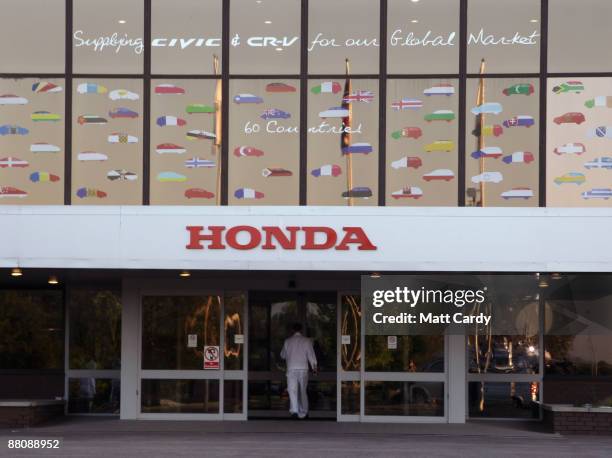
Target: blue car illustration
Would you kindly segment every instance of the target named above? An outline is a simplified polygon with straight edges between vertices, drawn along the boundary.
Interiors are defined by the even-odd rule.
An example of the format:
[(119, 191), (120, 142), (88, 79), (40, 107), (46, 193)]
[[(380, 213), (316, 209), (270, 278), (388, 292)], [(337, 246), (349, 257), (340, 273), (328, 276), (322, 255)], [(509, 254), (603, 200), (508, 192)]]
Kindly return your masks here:
[(256, 104), (263, 103), (263, 98), (260, 97), (252, 94), (244, 93), (246, 94), (239, 94), (234, 97), (234, 102), (238, 104), (247, 103)]
[(30, 131), (26, 128), (21, 127), (16, 125), (3, 125), (1, 126), (0, 127), (0, 135), (4, 136), (9, 135), (27, 135)]
[(266, 109), (260, 116), (261, 118), (265, 120), (272, 119), (288, 119), (291, 117), (290, 113), (277, 109)]

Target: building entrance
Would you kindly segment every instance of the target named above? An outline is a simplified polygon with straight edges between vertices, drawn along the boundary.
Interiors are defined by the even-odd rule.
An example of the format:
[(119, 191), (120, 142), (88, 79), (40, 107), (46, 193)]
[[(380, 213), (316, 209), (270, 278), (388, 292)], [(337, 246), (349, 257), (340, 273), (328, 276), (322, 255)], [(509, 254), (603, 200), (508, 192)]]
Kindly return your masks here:
[(335, 293), (249, 292), (248, 411), (248, 418), (289, 418), (289, 402), (285, 372), (286, 368), (285, 362), (280, 356), (284, 340), (292, 335), (291, 327), (295, 323), (302, 324), (303, 334), (312, 339), (318, 363), (319, 374), (309, 376), (308, 394), (311, 418), (323, 418), (336, 419), (337, 341), (337, 297)]

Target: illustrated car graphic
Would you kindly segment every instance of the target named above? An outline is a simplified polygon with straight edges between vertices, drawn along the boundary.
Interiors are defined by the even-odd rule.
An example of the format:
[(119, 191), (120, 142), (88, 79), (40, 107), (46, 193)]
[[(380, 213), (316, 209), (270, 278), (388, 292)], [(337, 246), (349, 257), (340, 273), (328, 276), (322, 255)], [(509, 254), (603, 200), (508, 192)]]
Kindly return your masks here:
[(314, 94), (336, 94), (342, 91), (342, 87), (340, 83), (331, 81), (326, 81), (312, 88), (311, 91)]
[(420, 157), (406, 156), (391, 163), (391, 167), (394, 169), (408, 168), (412, 168), (417, 169), (422, 166), (422, 161)]
[(342, 198), (362, 198), (367, 199), (373, 196), (371, 189), (368, 187), (355, 187), (351, 189), (342, 193)]
[(108, 90), (105, 86), (95, 83), (82, 83), (77, 86), (77, 92), (80, 94), (104, 94), (108, 92)]
[(556, 94), (569, 93), (574, 93), (578, 94), (584, 91), (584, 86), (582, 82), (578, 81), (568, 81), (552, 88), (552, 92)]
[(501, 193), (499, 196), (506, 200), (513, 199), (518, 199), (523, 198), (521, 199), (527, 200), (533, 197), (533, 190), (528, 187), (516, 187)]
[(455, 92), (454, 86), (450, 83), (439, 83), (441, 84), (436, 84), (431, 87), (424, 90), (423, 93), (426, 96), (439, 95), (452, 96)]
[(391, 134), (391, 137), (395, 139), (406, 138), (410, 138), (417, 139), (421, 137), (423, 133), (421, 127), (404, 127), (403, 129), (396, 131)]
[(349, 115), (349, 110), (342, 107), (332, 107), (328, 109), (319, 113), (319, 117), (324, 119), (327, 118), (339, 118), (348, 117)]
[(528, 96), (534, 93), (535, 89), (533, 84), (529, 83), (518, 83), (520, 84), (515, 84), (503, 90), (502, 93), (507, 96), (514, 95), (526, 95)]
[(135, 100), (139, 100), (139, 95), (136, 93), (129, 91), (125, 89), (116, 89), (118, 90), (114, 90), (109, 93), (109, 98), (114, 101), (119, 100), (129, 100), (133, 101)]
[(595, 158), (594, 160), (586, 162), (583, 166), (587, 169), (596, 169), (596, 168), (612, 170), (612, 157), (601, 157), (599, 158)]
[(35, 153), (56, 153), (61, 151), (61, 148), (59, 146), (43, 142), (38, 142), (30, 145), (30, 152)]
[(184, 161), (184, 166), (187, 168), (210, 168), (215, 167), (216, 164), (214, 160), (205, 159), (200, 157), (193, 157)]
[(80, 115), (77, 119), (78, 124), (82, 125), (89, 124), (106, 124), (107, 122), (106, 118), (100, 116), (94, 115)]
[(583, 184), (586, 180), (586, 176), (582, 173), (576, 172), (569, 172), (554, 179), (555, 184), (560, 185), (566, 183), (571, 183), (579, 185)]
[(30, 174), (29, 178), (33, 183), (42, 182), (56, 182), (60, 180), (60, 178), (58, 175), (43, 171), (40, 171)]
[(401, 189), (397, 191), (392, 192), (391, 196), (395, 199), (408, 198), (418, 199), (423, 196), (423, 192), (421, 188), (414, 186), (406, 186)]
[(160, 172), (157, 176), (157, 180), (161, 182), (183, 182), (187, 181), (187, 177), (181, 174), (174, 172), (169, 171), (165, 172)]
[(600, 199), (609, 200), (610, 197), (612, 197), (612, 189), (608, 188), (594, 188), (590, 190), (583, 192), (582, 195), (583, 199), (587, 200), (592, 199)]
[(436, 169), (422, 176), (423, 179), (427, 182), (437, 180), (447, 181), (451, 181), (455, 176), (453, 171), (449, 169)]
[(296, 88), (293, 86), (285, 83), (279, 82), (274, 82), (266, 85), (266, 89), (265, 87), (266, 92), (275, 93), (279, 93), (296, 92)]
[(565, 124), (577, 124), (579, 125), (585, 122), (585, 117), (583, 113), (577, 112), (568, 112), (564, 114), (556, 117), (552, 120), (558, 125)]
[(189, 104), (186, 108), (186, 113), (189, 114), (208, 114), (215, 113), (216, 111), (214, 107), (209, 105), (199, 104)]
[(471, 157), (475, 159), (486, 158), (494, 158), (496, 159), (502, 156), (503, 152), (500, 147), (486, 147), (482, 149), (475, 151), (471, 153)]
[(424, 150), (427, 152), (451, 152), (454, 148), (454, 142), (447, 140), (439, 140), (425, 145)]
[(586, 152), (586, 148), (584, 144), (580, 143), (569, 143), (556, 147), (553, 151), (556, 155), (569, 154), (573, 154), (580, 155)]
[(4, 158), (0, 158), (0, 168), (22, 168), (29, 167), (29, 162), (15, 157), (2, 157)]
[(5, 95), (0, 95), (0, 105), (24, 105), (28, 103), (28, 99), (16, 95), (10, 94), (3, 94)]
[(488, 102), (483, 104), (476, 106), (471, 109), (472, 114), (476, 115), (483, 114), (492, 114), (499, 115), (503, 110), (502, 104), (495, 102)]
[(85, 198), (106, 198), (108, 194), (104, 191), (96, 188), (92, 188), (82, 187), (75, 192), (76, 196), (82, 199)]
[(1, 125), (0, 128), (0, 135), (4, 136), (7, 135), (27, 135), (30, 131), (26, 128), (15, 125)]
[(507, 164), (516, 163), (522, 163), (529, 164), (535, 160), (534, 154), (530, 152), (525, 152), (519, 151), (503, 157), (502, 161)]
[(238, 199), (261, 199), (265, 197), (264, 193), (251, 188), (239, 188), (234, 192), (234, 196)]
[(32, 84), (32, 92), (37, 93), (53, 93), (62, 92), (63, 88), (56, 84), (44, 81), (40, 81)]
[(588, 137), (611, 138), (612, 138), (612, 127), (610, 126), (599, 126), (587, 132)]
[(259, 117), (265, 120), (274, 119), (289, 119), (291, 116), (291, 114), (285, 111), (279, 109), (273, 108), (274, 109), (270, 109), (264, 110), (264, 112)]
[(370, 143), (356, 143), (346, 146), (342, 147), (342, 152), (344, 155), (349, 154), (368, 154), (374, 151)]
[(185, 148), (179, 145), (171, 143), (161, 143), (163, 144), (158, 144), (156, 147), (156, 152), (159, 154), (182, 154), (186, 152)]
[(252, 94), (245, 93), (243, 94), (239, 94), (234, 97), (233, 100), (236, 104), (241, 104), (245, 103), (252, 104), (258, 104), (263, 103), (263, 98), (260, 97)]
[(311, 173), (314, 177), (320, 177), (329, 176), (336, 177), (341, 175), (342, 171), (341, 166), (334, 164), (327, 164), (312, 170)]
[(131, 144), (138, 143), (138, 137), (124, 133), (119, 132), (115, 132), (110, 134), (107, 138), (108, 143), (115, 144)]
[(116, 169), (114, 170), (110, 170), (107, 174), (107, 178), (111, 181), (134, 181), (138, 179), (138, 175), (125, 169)]
[(195, 130), (191, 130), (186, 133), (186, 138), (190, 140), (212, 140), (216, 138), (216, 134), (214, 133), (202, 130), (197, 129)]
[[(482, 129), (482, 136), (493, 136), (497, 137), (503, 134), (503, 127), (497, 123), (493, 125), (485, 125)], [(481, 135), (481, 129), (479, 125), (478, 127), (473, 130), (472, 134), (477, 137)]]
[(267, 178), (270, 177), (281, 177), (292, 176), (293, 174), (290, 170), (282, 168), (279, 168), (270, 167), (262, 169), (262, 176)]
[(185, 90), (182, 88), (173, 84), (160, 84), (155, 87), (155, 94), (161, 95), (165, 94), (172, 95), (181, 95), (185, 94)]
[(47, 111), (37, 111), (33, 113), (32, 113), (31, 117), (32, 121), (38, 122), (45, 121), (49, 121), (54, 122), (58, 121), (62, 118), (59, 114), (55, 113), (51, 113)]
[(264, 152), (261, 150), (253, 147), (247, 146), (239, 146), (234, 149), (234, 155), (238, 157), (250, 157), (248, 156), (256, 157), (260, 157), (264, 155)]
[(79, 161), (85, 161), (89, 162), (98, 161), (104, 161), (108, 160), (108, 155), (102, 153), (91, 151), (83, 151), (85, 152), (78, 153), (77, 157)]
[(10, 186), (0, 186), (0, 198), (12, 197), (19, 198), (23, 198), (28, 196), (27, 192), (17, 188)]
[(490, 172), (485, 172), (478, 175), (472, 176), (471, 181), (477, 184), (482, 182), (489, 183), (487, 182), (494, 183), (500, 183), (503, 179), (503, 175), (499, 172), (494, 171)]
[(183, 126), (187, 124), (186, 120), (175, 116), (167, 115), (165, 116), (161, 116), (157, 118), (156, 123), (157, 125), (161, 127), (168, 126)]
[(502, 123), (504, 127), (508, 128), (517, 127), (526, 127), (528, 128), (534, 125), (535, 121), (533, 117), (526, 115), (520, 115), (506, 120)]
[(189, 188), (191, 189), (187, 189), (184, 193), (184, 196), (189, 199), (198, 198), (209, 199), (214, 198), (215, 194), (211, 192), (201, 188)]
[(134, 111), (124, 107), (120, 107), (113, 110), (109, 111), (109, 116), (114, 119), (119, 118), (124, 118), (133, 119), (138, 118), (138, 113)]
[(424, 120), (428, 122), (437, 121), (445, 121), (450, 122), (455, 119), (455, 113), (451, 110), (437, 110), (424, 116)]
[(597, 96), (592, 99), (587, 100), (584, 104), (587, 108), (601, 107), (612, 108), (612, 96)]

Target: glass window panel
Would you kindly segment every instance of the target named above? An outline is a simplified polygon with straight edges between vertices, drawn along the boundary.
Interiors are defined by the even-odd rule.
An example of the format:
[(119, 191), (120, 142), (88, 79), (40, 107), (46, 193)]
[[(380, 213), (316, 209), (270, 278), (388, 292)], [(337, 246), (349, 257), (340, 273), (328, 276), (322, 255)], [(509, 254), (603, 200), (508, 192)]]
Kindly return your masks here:
[(91, 205), (103, 204), (114, 205), (137, 205), (142, 203), (142, 138), (143, 134), (142, 113), (142, 81), (137, 79), (75, 79), (73, 83), (73, 112), (72, 203)]
[(341, 342), (341, 360), (342, 370), (347, 371), (359, 371), (361, 362), (361, 319), (360, 296), (351, 295), (342, 296), (341, 307), (341, 334), (342, 338)]
[(3, 0), (0, 18), (0, 42), (4, 44), (0, 49), (0, 61), (3, 65), (4, 71), (19, 73), (30, 73), (34, 72), (51, 73), (65, 73), (65, 0)]
[(299, 201), (299, 103), (299, 80), (231, 80), (230, 85), (230, 123), (229, 146), (229, 205), (298, 205)]
[(351, 71), (356, 74), (377, 74), (379, 70), (380, 16), (379, 2), (368, 0), (336, 0), (332, 2), (325, 0), (309, 0), (309, 38), (308, 47), (309, 57), (308, 70), (310, 74), (343, 74), (345, 70), (345, 59), (349, 59), (351, 63)]
[[(468, 338), (469, 372), (474, 373), (515, 374), (539, 374), (539, 359), (540, 353), (538, 335), (528, 336), (517, 336), (497, 335), (493, 336), (481, 335), (475, 336), (471, 334)], [(537, 313), (533, 313), (533, 319), (537, 320)]]
[(68, 384), (69, 395), (68, 408), (68, 413), (89, 414), (119, 414), (120, 406), (120, 379), (105, 379), (90, 377), (84, 377), (80, 378), (70, 378)]
[(430, 80), (404, 79), (402, 80), (389, 80), (387, 96), (387, 159), (386, 202), (387, 206), (457, 206), (458, 142), (458, 111), (457, 80)]
[(79, 0), (74, 3), (73, 46), (73, 64), (75, 73), (143, 73), (144, 39), (144, 3), (139, 0), (105, 0), (101, 2), (97, 0)]
[(612, 78), (566, 78), (549, 78), (547, 85), (547, 171), (546, 186), (547, 206), (556, 207), (611, 207), (612, 185), (610, 179), (612, 164), (612, 127), (610, 121), (612, 110)]
[(298, 74), (300, 70), (300, 46), (301, 4), (300, 0), (233, 0), (231, 4), (230, 17), (230, 71), (234, 74)]
[(168, 380), (149, 379), (142, 380), (141, 399), (141, 413), (207, 413), (214, 414), (219, 413), (219, 380)]
[(60, 291), (31, 291), (23, 290), (0, 290), (0, 357), (0, 369), (64, 369), (64, 335), (63, 296)]
[(312, 339), (317, 361), (318, 371), (323, 372), (330, 371), (335, 372), (337, 364), (337, 344), (336, 340), (337, 328), (337, 311), (335, 302), (328, 302), (323, 298), (319, 299), (312, 295), (307, 297), (306, 308), (306, 324), (305, 335)]
[[(194, 370), (203, 369), (203, 350), (206, 345), (218, 346), (220, 341), (219, 325), (220, 319), (220, 298), (216, 296), (149, 296), (143, 298), (142, 313), (142, 369), (150, 369), (177, 370), (181, 369)], [(195, 347), (190, 341), (189, 335), (195, 335)]]
[(220, 106), (220, 99), (215, 101), (217, 80), (181, 80), (153, 80), (151, 90), (151, 142), (150, 161), (151, 167), (150, 186), (150, 202), (155, 205), (215, 205), (218, 201), (217, 182), (221, 177), (219, 168), (220, 148), (215, 139), (204, 138), (205, 133), (216, 134), (216, 123), (220, 122), (220, 111), (218, 115), (215, 107)]
[(243, 380), (224, 380), (224, 413), (243, 413)]
[(609, 25), (609, 18), (612, 13), (612, 4), (607, 0), (582, 0), (578, 2), (574, 0), (554, 0), (549, 2), (548, 31), (548, 71), (553, 72), (609, 72), (612, 68), (612, 50), (609, 45), (612, 40), (612, 30)]
[(214, 54), (221, 58), (222, 12), (222, 0), (183, 0), (179, 1), (169, 0), (152, 0), (152, 22), (151, 65), (153, 74), (215, 74), (212, 63)]
[(607, 377), (612, 376), (612, 335), (568, 335), (560, 336), (546, 335), (545, 340), (545, 375), (583, 376), (598, 377)]
[(387, 71), (391, 74), (407, 73), (412, 74), (459, 73), (459, 34), (460, 0), (431, 0), (419, 2), (409, 2), (405, 0), (388, 0), (388, 31), (389, 39), (387, 47), (388, 61)]
[(408, 382), (370, 381), (365, 383), (365, 415), (393, 416), (444, 416), (444, 382)]
[(445, 368), (444, 359), (444, 335), (414, 336), (397, 336), (397, 348), (389, 350), (388, 336), (382, 336), (366, 335), (365, 347), (366, 351), (365, 371), (388, 372), (444, 372)]
[(227, 370), (239, 370), (243, 369), (245, 335), (246, 331), (244, 324), (246, 303), (246, 298), (244, 293), (238, 293), (225, 296), (224, 305), (225, 316), (224, 319), (224, 333), (225, 344), (224, 355), (225, 359), (224, 368)]
[(121, 316), (122, 312), (121, 295), (120, 291), (85, 289), (70, 289), (68, 305), (69, 313), (69, 360), (70, 369), (120, 369), (121, 363)]
[(316, 411), (319, 412), (333, 412), (333, 416), (335, 419), (337, 408), (336, 402), (337, 394), (337, 386), (335, 381), (310, 380), (307, 389), (309, 406), (309, 410), (312, 412)]
[[(351, 81), (351, 106), (350, 125), (343, 127), (342, 109), (345, 81), (341, 79), (329, 80), (310, 80), (308, 100), (308, 151), (307, 169), (308, 205), (348, 205), (351, 201), (354, 206), (377, 206), (378, 199), (378, 81), (370, 79), (353, 79)], [(352, 152), (346, 155), (342, 148), (342, 133), (350, 133), (350, 138), (345, 139)]]
[(0, 79), (0, 92), (6, 100), (0, 104), (0, 150), (4, 156), (0, 172), (0, 185), (3, 189), (2, 194), (2, 204), (35, 204), (64, 205), (64, 135), (65, 123), (64, 116), (65, 100), (63, 79), (52, 79), (25, 78), (23, 79)]
[(468, 393), (469, 413), (470, 417), (507, 418), (539, 418), (539, 405), (534, 403), (539, 400), (539, 383), (535, 382), (470, 382), (468, 385)]
[(344, 415), (360, 415), (360, 381), (345, 381), (341, 383), (341, 413)]
[[(482, 193), (484, 196), (484, 206), (506, 206), (537, 207), (539, 203), (539, 82), (536, 78), (484, 78), (484, 102), (477, 97), (482, 87), (480, 78), (468, 79), (467, 89), (466, 120), (466, 206), (480, 206)], [(484, 126), (481, 136), (480, 124)]]
[(540, 47), (540, 1), (528, 0), (515, 0), (511, 2), (493, 2), (489, 0), (469, 0), (468, 7), (468, 60), (467, 65), (468, 73), (478, 73), (481, 59), (485, 59), (488, 73), (512, 73), (529, 72), (534, 73), (539, 71)]

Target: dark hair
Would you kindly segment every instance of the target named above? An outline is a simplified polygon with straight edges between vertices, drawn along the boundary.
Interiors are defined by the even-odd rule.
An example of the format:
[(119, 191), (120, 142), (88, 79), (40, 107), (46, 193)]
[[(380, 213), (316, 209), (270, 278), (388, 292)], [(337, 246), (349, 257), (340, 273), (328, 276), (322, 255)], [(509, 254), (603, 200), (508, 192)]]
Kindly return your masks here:
[(297, 322), (292, 325), (292, 330), (295, 332), (301, 332), (302, 330), (302, 324)]

